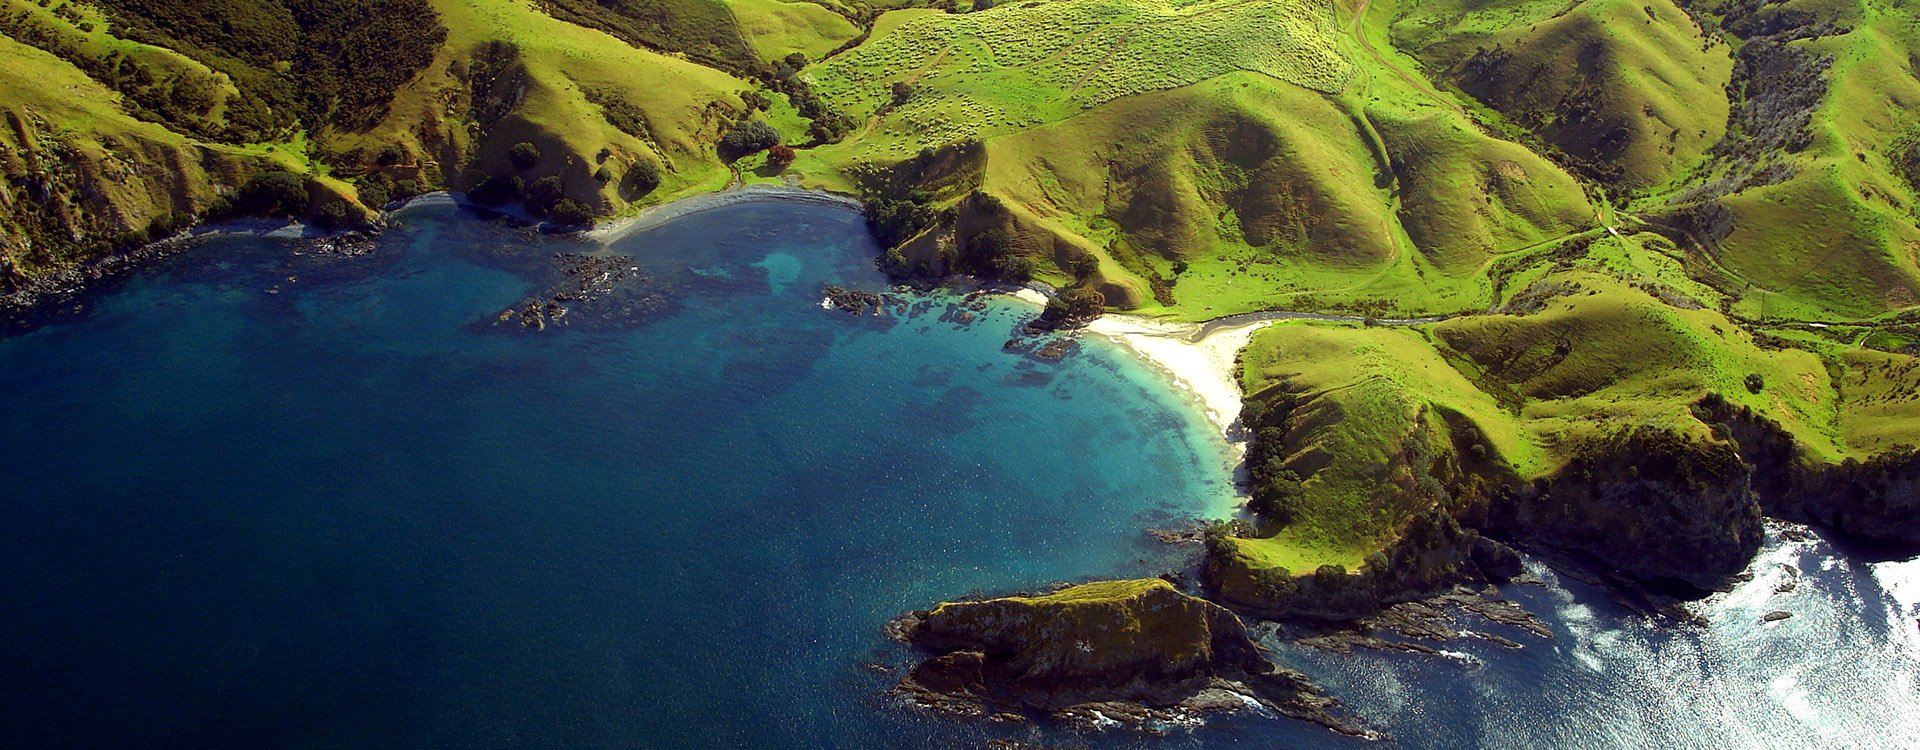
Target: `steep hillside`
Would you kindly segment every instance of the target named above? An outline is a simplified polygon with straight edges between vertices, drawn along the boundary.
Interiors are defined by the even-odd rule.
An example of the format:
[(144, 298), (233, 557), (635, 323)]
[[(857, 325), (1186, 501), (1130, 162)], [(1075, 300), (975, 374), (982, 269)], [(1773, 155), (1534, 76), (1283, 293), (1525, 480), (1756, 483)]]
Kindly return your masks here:
[(1394, 41), (1454, 85), (1534, 133), (1584, 175), (1602, 182), (1629, 188), (1661, 185), (1691, 166), (1725, 133), (1728, 109), (1725, 91), (1734, 64), (1727, 45), (1706, 35), (1691, 17), (1669, 0), (1646, 3), (1623, 0), (1592, 0), (1576, 3), (1508, 3), (1402, 2), (1393, 27)]

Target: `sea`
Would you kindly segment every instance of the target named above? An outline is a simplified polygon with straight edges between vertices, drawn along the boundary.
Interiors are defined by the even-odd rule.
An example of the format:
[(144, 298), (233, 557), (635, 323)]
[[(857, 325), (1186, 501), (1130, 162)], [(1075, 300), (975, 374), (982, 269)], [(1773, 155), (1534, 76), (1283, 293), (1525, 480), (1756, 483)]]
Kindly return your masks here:
[[(1055, 361), (1018, 342), (1035, 310), (1018, 300), (945, 291), (895, 293), (881, 315), (823, 306), (826, 286), (889, 293), (860, 215), (817, 203), (760, 199), (701, 211), (606, 242), (550, 234), (440, 200), (404, 209), (372, 245), (344, 253), (274, 236), (224, 234), (102, 286), (0, 337), (0, 748), (981, 748), (998, 739), (1062, 748), (1920, 748), (1920, 562), (1870, 560), (1776, 525), (1746, 584), (1694, 605), (1706, 625), (1676, 626), (1633, 613), (1602, 590), (1530, 562), (1541, 583), (1506, 590), (1555, 629), (1548, 640), (1462, 617), (1461, 628), (1489, 635), (1440, 644), (1441, 654), (1325, 653), (1260, 626), (1277, 662), (1310, 674), (1386, 740), (1362, 741), (1284, 718), (1245, 714), (1147, 731), (944, 718), (903, 706), (887, 692), (915, 655), (882, 635), (889, 618), (960, 596), (1035, 590), (1065, 582), (1186, 572), (1200, 551), (1146, 533), (1236, 512), (1233, 451), (1188, 395), (1120, 346), (1086, 336)], [(512, 311), (569, 294), (567, 315), (530, 327)], [(601, 275), (620, 276), (620, 291), (596, 295)]]

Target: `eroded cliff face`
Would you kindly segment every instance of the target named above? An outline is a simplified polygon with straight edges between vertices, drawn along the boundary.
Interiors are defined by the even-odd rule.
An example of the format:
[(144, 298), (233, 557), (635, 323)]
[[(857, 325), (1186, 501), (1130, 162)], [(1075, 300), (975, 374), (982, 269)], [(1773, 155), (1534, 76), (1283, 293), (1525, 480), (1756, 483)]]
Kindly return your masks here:
[(1329, 713), (1334, 704), (1301, 675), (1278, 669), (1266, 659), (1238, 616), (1223, 607), (1182, 593), (1160, 579), (1087, 583), (1042, 596), (945, 603), (929, 611), (909, 613), (895, 623), (896, 635), (935, 654), (914, 668), (901, 682), (900, 693), (922, 706), (963, 715), (1039, 711), (1069, 720), (1094, 714), (1107, 719), (1162, 719), (1217, 710), (1243, 710), (1255, 704), (1348, 733), (1361, 733)]
[(1837, 464), (1813, 461), (1784, 428), (1747, 408), (1710, 395), (1693, 406), (1699, 419), (1719, 426), (1739, 448), (1740, 456), (1752, 471), (1752, 485), (1767, 516), (1822, 526), (1853, 540), (1887, 548), (1893, 556), (1920, 555), (1920, 450), (1911, 446), (1875, 455), (1862, 462), (1852, 458)]
[(1643, 426), (1596, 439), (1576, 449), (1573, 459), (1559, 471), (1489, 508), (1489, 529), (1507, 537), (1545, 545), (1648, 583), (1679, 583), (1700, 590), (1718, 589), (1747, 566), (1762, 542), (1761, 509), (1746, 467), (1731, 444), (1692, 438), (1663, 428)]

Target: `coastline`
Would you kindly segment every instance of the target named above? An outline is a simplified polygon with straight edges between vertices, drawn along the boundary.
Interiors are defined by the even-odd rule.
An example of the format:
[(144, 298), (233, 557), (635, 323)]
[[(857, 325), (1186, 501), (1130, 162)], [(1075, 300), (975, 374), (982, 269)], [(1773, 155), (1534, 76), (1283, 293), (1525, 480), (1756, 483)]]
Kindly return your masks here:
[(857, 199), (831, 192), (779, 185), (751, 185), (694, 195), (646, 208), (637, 216), (604, 223), (597, 223), (590, 229), (580, 232), (579, 236), (605, 244), (609, 244), (639, 232), (703, 212), (751, 202), (772, 201), (803, 203), (856, 212), (862, 211), (862, 204)]
[[(1256, 331), (1274, 323), (1275, 318), (1226, 322), (1226, 318), (1200, 323), (1177, 323), (1106, 312), (1085, 325), (1082, 331), (1098, 335), (1124, 348), (1165, 375), (1176, 389), (1189, 393), (1198, 403), (1202, 413), (1236, 451), (1243, 449), (1247, 436), (1239, 422), (1244, 399), (1238, 375), (1238, 356)], [(1029, 286), (1013, 291), (1010, 296), (1044, 308), (1048, 301), (1047, 295)]]
[(1242, 450), (1248, 437), (1239, 419), (1244, 399), (1238, 375), (1238, 357), (1256, 331), (1269, 325), (1274, 321), (1253, 321), (1235, 325), (1210, 327), (1199, 324), (1173, 323), (1131, 316), (1105, 314), (1088, 323), (1084, 330), (1119, 344), (1166, 374), (1176, 387), (1189, 393), (1198, 401), (1201, 409), (1231, 445)]

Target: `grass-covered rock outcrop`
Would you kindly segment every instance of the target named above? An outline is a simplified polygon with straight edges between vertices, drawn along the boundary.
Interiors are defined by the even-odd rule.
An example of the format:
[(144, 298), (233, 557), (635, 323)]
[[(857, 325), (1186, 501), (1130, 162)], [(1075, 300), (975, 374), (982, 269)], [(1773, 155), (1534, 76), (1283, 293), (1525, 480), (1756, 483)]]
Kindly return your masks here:
[(1328, 712), (1335, 704), (1298, 674), (1275, 668), (1232, 611), (1183, 593), (1160, 579), (1084, 583), (1044, 595), (944, 603), (929, 611), (909, 613), (894, 624), (897, 635), (932, 654), (902, 679), (901, 693), (925, 706), (965, 714), (1000, 712), (1037, 712), (1069, 718), (1117, 717), (1135, 719), (1163, 719), (1211, 710), (1245, 710), (1250, 701), (1284, 714), (1312, 720), (1344, 732), (1359, 732)]

